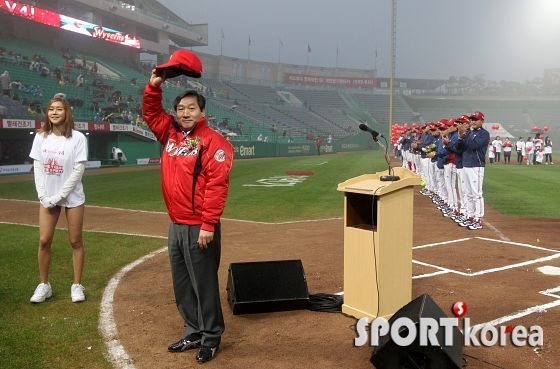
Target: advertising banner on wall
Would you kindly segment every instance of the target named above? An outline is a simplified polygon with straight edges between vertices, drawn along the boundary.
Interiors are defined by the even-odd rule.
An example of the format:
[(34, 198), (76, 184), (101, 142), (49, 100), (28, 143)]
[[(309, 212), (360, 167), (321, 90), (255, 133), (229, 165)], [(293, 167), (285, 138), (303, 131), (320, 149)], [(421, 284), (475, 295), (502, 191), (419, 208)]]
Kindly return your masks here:
[(284, 76), (284, 83), (291, 83), (317, 85), (329, 86), (344, 85), (348, 87), (357, 87), (372, 88), (376, 87), (376, 78), (362, 78), (340, 77), (317, 76), (297, 74), (285, 73)]
[(0, 11), (19, 17), (47, 25), (55, 27), (87, 36), (135, 48), (140, 48), (140, 41), (137, 37), (91, 23), (86, 22), (44, 9), (36, 7), (32, 5), (10, 0), (0, 0)]

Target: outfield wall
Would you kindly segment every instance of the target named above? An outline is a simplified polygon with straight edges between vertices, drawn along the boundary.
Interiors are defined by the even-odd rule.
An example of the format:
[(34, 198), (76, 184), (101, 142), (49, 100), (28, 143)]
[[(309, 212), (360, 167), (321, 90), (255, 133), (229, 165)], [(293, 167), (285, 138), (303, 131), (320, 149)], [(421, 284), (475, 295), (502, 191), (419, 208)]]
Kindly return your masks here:
[[(249, 141), (230, 141), (234, 148), (234, 158), (236, 159), (297, 156), (313, 155), (317, 155), (317, 149), (315, 140), (310, 140), (304, 143), (282, 143)], [(379, 145), (373, 142), (371, 134), (366, 133), (359, 133), (347, 139), (328, 143), (323, 142), (321, 146), (321, 154), (329, 154), (341, 152), (359, 151), (373, 149), (382, 149)], [(382, 138), (382, 144), (385, 144)]]

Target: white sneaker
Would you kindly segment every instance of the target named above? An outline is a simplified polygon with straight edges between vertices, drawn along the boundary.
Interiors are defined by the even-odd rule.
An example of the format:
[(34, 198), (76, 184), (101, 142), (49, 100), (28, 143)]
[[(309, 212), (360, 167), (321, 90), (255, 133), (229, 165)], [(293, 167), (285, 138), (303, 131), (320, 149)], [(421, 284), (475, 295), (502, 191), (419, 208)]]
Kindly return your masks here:
[(31, 297), (30, 302), (35, 303), (39, 303), (44, 302), (44, 301), (52, 296), (52, 290), (51, 286), (49, 282), (45, 283), (41, 283), (39, 284), (34, 292), (33, 296)]
[(73, 284), (71, 288), (71, 294), (72, 302), (80, 302), (85, 300), (85, 296), (83, 292), (85, 288), (80, 284)]

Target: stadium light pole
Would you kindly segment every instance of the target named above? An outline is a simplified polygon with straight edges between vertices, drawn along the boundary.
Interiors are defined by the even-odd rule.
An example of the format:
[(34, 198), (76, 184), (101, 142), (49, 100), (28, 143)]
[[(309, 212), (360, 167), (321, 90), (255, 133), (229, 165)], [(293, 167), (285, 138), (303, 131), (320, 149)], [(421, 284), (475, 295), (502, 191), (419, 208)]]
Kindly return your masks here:
[(392, 11), (391, 34), (391, 40), (390, 73), (390, 95), (389, 118), (389, 133), (393, 124), (393, 100), (394, 88), (395, 60), (396, 38), (396, 6), (397, 0), (392, 0)]

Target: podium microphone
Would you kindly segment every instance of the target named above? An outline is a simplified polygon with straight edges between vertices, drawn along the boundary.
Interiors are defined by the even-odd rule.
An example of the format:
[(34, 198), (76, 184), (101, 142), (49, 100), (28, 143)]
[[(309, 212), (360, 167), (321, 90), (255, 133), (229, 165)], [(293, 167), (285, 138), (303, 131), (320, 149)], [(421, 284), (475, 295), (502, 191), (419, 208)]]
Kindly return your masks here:
[(359, 126), (360, 130), (371, 133), (374, 139), (376, 140), (377, 137), (384, 137), (383, 135), (371, 129), (371, 128), (364, 124), (360, 124)]

